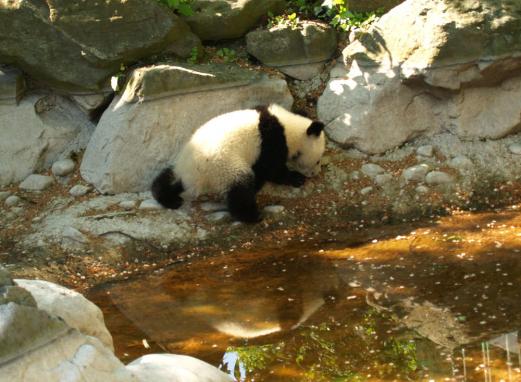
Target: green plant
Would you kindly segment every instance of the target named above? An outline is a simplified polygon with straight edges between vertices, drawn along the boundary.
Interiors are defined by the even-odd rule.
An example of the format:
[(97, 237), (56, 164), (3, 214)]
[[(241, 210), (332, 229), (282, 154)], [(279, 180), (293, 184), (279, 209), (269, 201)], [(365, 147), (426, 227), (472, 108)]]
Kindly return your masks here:
[(237, 59), (237, 55), (234, 49), (226, 48), (222, 48), (218, 50), (217, 49), (216, 55), (226, 63), (234, 62)]
[(286, 26), (292, 28), (290, 29), (295, 29), (297, 28), (300, 21), (300, 19), (294, 11), (293, 13), (276, 16), (270, 13), (269, 15), (268, 24), (268, 28), (271, 28), (275, 26)]
[(187, 62), (191, 64), (195, 64), (198, 63), (201, 56), (200, 52), (198, 48), (199, 47), (193, 47), (190, 52), (190, 56), (187, 58)]
[(340, 30), (346, 31), (353, 27), (365, 27), (377, 20), (382, 11), (370, 12), (353, 12), (348, 9), (345, 0), (331, 0), (327, 1), (317, 0), (290, 0), (285, 14), (278, 16), (269, 15), (268, 27), (279, 25), (287, 25), (295, 29), (302, 18), (307, 19), (320, 19), (328, 23), (332, 26)]
[(161, 3), (165, 4), (175, 12), (181, 15), (186, 16), (190, 16), (193, 14), (193, 10), (190, 4), (192, 0), (157, 0)]

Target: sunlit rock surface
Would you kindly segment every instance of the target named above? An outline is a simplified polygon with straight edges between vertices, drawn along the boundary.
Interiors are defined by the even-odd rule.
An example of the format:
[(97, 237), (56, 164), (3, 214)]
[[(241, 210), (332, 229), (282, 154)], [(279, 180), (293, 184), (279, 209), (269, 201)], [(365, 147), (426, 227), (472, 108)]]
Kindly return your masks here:
[(521, 78), (517, 76), (521, 67), (521, 20), (519, 3), (492, 0), (483, 3), (459, 1), (415, 1), (409, 0), (394, 8), (343, 51), (344, 62), (332, 71), (330, 83), (318, 103), (318, 116), (328, 124), (326, 131), (333, 140), (345, 146), (353, 146), (367, 153), (382, 153), (418, 136), (447, 131), (466, 139), (485, 138), (497, 139), (518, 131), (521, 123)]

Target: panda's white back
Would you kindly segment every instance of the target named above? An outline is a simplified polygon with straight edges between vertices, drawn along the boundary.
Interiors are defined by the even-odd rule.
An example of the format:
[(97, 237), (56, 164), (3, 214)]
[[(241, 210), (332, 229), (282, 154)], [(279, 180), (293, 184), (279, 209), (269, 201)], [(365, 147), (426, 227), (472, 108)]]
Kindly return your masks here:
[(259, 121), (259, 113), (255, 110), (241, 110), (221, 115), (212, 119), (197, 129), (181, 151), (176, 161), (174, 171), (181, 180), (188, 195), (196, 197), (202, 194), (218, 194), (226, 191), (228, 187), (244, 174), (251, 173), (251, 167), (260, 155), (261, 139), (258, 127)]

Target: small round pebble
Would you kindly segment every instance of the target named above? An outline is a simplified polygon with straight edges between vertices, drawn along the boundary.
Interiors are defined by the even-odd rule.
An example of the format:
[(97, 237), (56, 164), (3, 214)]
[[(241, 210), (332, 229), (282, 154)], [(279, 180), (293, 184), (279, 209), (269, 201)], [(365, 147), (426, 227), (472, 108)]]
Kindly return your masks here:
[(512, 144), (508, 147), (510, 152), (511, 152), (512, 154), (521, 155), (521, 143), (516, 143)]
[(121, 202), (120, 201), (119, 206), (122, 208), (126, 210), (131, 210), (135, 208), (136, 202), (132, 200), (126, 200)]
[(377, 175), (380, 174), (384, 173), (385, 171), (382, 167), (376, 164), (372, 163), (368, 163), (363, 165), (362, 164), (361, 171), (362, 173), (367, 176), (373, 178)]
[(433, 185), (438, 184), (445, 184), (450, 183), (454, 180), (453, 179), (450, 175), (444, 172), (440, 171), (432, 171), (427, 174), (427, 175), (425, 179), (426, 183), (429, 184)]
[(64, 159), (58, 161), (53, 164), (51, 169), (54, 176), (65, 176), (73, 172), (75, 167), (75, 162), (71, 159)]
[(420, 182), (423, 181), (425, 177), (429, 170), (429, 166), (426, 164), (419, 164), (421, 165), (416, 165), (403, 170), (402, 175), (406, 181), (418, 181)]
[(473, 163), (470, 159), (463, 155), (460, 155), (455, 157), (448, 162), (449, 166), (460, 170), (470, 169), (473, 167)]
[(142, 201), (139, 207), (139, 209), (146, 210), (152, 210), (161, 209), (163, 208), (156, 200), (152, 199), (149, 199)]
[(5, 201), (5, 205), (9, 207), (15, 206), (21, 202), (21, 198), (15, 195), (10, 195)]
[(417, 186), (415, 190), (416, 190), (417, 193), (422, 194), (426, 194), (429, 190), (429, 188), (423, 185), (418, 185), (420, 186)]
[(417, 148), (416, 153), (419, 155), (427, 157), (432, 157), (433, 155), (433, 146), (431, 145), (424, 145)]
[(91, 188), (88, 186), (78, 184), (78, 185), (73, 186), (69, 191), (69, 194), (73, 196), (78, 197), (85, 195), (89, 192), (90, 192)]
[(355, 181), (360, 179), (360, 175), (359, 171), (356, 171), (356, 170), (350, 173), (350, 179)]
[(366, 187), (360, 190), (360, 194), (362, 195), (366, 195), (372, 192), (373, 191), (373, 187), (369, 186), (367, 187)]
[(282, 213), (285, 209), (285, 207), (281, 205), (272, 205), (264, 207), (263, 211), (269, 214), (274, 214), (274, 215)]
[(387, 174), (378, 174), (374, 179), (375, 183), (380, 186), (382, 186), (388, 183), (392, 180), (393, 176), (391, 174), (385, 173)]
[(55, 180), (50, 176), (41, 175), (37, 174), (30, 174), (24, 181), (20, 183), (19, 187), (24, 190), (29, 191), (42, 191), (48, 188)]

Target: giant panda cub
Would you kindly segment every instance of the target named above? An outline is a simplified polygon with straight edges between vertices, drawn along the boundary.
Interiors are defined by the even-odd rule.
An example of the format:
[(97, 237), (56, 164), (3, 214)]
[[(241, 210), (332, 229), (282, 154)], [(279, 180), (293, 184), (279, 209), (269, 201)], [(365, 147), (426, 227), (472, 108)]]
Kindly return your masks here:
[[(217, 194), (225, 197), (231, 214), (234, 218), (243, 222), (253, 223), (261, 220), (256, 201), (256, 194), (262, 187), (266, 181), (298, 187), (304, 184), (306, 177), (318, 174), (320, 170), (320, 161), (325, 148), (324, 124), (293, 113), (276, 104), (251, 109), (235, 111), (215, 117), (197, 129), (181, 151), (173, 168), (167, 167), (156, 177), (152, 184), (152, 195), (164, 207), (176, 209), (182, 205), (184, 196), (194, 198), (204, 194)], [(298, 171), (288, 169), (288, 162)]]

